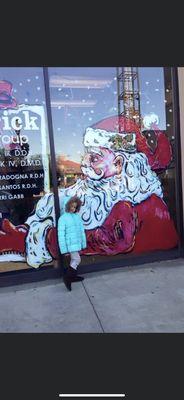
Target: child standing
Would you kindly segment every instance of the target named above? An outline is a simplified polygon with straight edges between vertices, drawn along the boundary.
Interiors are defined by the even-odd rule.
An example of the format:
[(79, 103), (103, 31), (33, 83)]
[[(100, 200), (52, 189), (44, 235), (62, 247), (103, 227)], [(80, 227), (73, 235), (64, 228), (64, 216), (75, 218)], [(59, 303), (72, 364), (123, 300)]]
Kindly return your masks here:
[(77, 268), (81, 261), (79, 251), (86, 248), (86, 237), (84, 228), (82, 220), (78, 213), (80, 209), (81, 205), (81, 200), (76, 196), (70, 197), (65, 195), (63, 202), (63, 212), (60, 217), (58, 223), (58, 238), (59, 246), (61, 254), (65, 254), (70, 253), (70, 263), (64, 274), (63, 278), (65, 285), (70, 292), (71, 290), (71, 282), (82, 281), (84, 278), (77, 275)]

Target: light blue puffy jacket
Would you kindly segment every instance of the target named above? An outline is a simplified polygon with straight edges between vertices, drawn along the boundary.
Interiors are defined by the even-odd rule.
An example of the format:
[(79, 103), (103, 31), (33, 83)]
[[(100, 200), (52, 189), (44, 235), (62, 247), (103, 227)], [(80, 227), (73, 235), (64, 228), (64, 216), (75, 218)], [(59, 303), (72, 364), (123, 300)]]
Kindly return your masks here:
[(86, 248), (86, 237), (84, 228), (82, 220), (79, 214), (78, 213), (74, 213), (66, 212), (65, 209), (67, 202), (70, 200), (71, 196), (65, 196), (63, 200), (62, 208), (61, 209), (63, 212), (60, 217), (58, 223), (58, 239), (60, 251), (62, 254), (69, 253), (76, 251), (79, 251), (85, 248)]

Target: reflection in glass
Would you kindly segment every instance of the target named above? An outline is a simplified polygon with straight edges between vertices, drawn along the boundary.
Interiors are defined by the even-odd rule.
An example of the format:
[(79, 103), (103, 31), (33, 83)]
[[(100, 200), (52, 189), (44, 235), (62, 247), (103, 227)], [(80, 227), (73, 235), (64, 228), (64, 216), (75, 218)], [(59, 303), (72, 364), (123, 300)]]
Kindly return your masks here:
[[(0, 181), (0, 263), (0, 270), (8, 270), (20, 268), (25, 268), (33, 266), (28, 260), (28, 231), (30, 231), (28, 220), (29, 216), (33, 214), (39, 200), (51, 190), (50, 183), (49, 158), (50, 154), (46, 116), (45, 99), (45, 95), (42, 68), (0, 68)], [(28, 265), (24, 264), (9, 265), (5, 264), (6, 261), (27, 261)], [(39, 264), (44, 264), (42, 260)]]

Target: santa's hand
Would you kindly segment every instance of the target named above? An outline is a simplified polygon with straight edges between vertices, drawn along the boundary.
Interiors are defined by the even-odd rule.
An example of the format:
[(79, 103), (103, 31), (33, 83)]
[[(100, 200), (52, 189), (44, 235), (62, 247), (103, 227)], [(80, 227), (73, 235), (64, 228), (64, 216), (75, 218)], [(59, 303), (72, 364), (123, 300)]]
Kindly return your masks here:
[(142, 134), (138, 133), (136, 133), (136, 138), (137, 148), (138, 152), (142, 152), (143, 153), (147, 156), (149, 165), (150, 165), (153, 170), (159, 170), (167, 167), (171, 161), (172, 159), (172, 150), (170, 142), (166, 134), (159, 130), (153, 130), (143, 131)]
[(116, 222), (114, 226), (114, 233), (116, 237), (118, 240), (124, 238), (123, 227), (122, 221), (120, 220)]
[(87, 239), (87, 248), (80, 253), (83, 254), (93, 254), (110, 255), (114, 255), (119, 253), (131, 251), (134, 245), (135, 240), (135, 236), (136, 226), (138, 223), (137, 219), (137, 215), (134, 210), (131, 204), (127, 202), (121, 201), (114, 206), (109, 215), (102, 226), (96, 229), (86, 231)]
[(133, 212), (133, 216), (135, 223), (135, 231), (136, 233), (139, 229), (139, 223), (138, 212), (134, 210)]
[(157, 147), (157, 143), (158, 145), (156, 134), (154, 130), (149, 130), (151, 131), (143, 131), (142, 135), (146, 138), (146, 142), (152, 153), (154, 153)]
[(28, 229), (25, 225), (14, 226), (9, 220), (5, 219), (4, 219), (2, 223), (2, 227), (0, 231), (0, 252), (14, 252), (22, 254), (26, 253), (25, 252), (25, 240), (27, 235)]

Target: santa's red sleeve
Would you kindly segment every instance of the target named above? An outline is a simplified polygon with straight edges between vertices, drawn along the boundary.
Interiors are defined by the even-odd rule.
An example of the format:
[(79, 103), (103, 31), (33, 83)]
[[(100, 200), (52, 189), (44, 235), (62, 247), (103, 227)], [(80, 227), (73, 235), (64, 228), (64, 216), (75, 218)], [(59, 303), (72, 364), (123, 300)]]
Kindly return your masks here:
[(133, 248), (135, 239), (136, 220), (134, 210), (130, 202), (120, 201), (114, 206), (109, 215), (106, 219), (102, 226), (92, 230), (86, 230), (87, 242), (87, 248), (80, 253), (83, 255), (90, 255), (94, 254), (107, 255), (116, 255), (114, 254), (129, 252)]
[(154, 194), (151, 197), (143, 201), (139, 204), (133, 207), (129, 203), (122, 201), (116, 204), (102, 226), (93, 230), (86, 231), (88, 248), (80, 253), (84, 255), (113, 255), (130, 252), (135, 253), (142, 253), (150, 251), (171, 249), (178, 245), (179, 238), (173, 221), (171, 218), (166, 205), (163, 200)]

